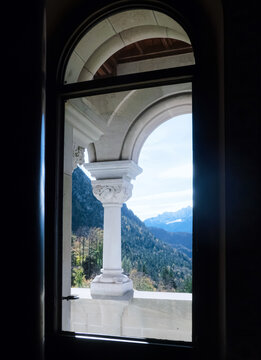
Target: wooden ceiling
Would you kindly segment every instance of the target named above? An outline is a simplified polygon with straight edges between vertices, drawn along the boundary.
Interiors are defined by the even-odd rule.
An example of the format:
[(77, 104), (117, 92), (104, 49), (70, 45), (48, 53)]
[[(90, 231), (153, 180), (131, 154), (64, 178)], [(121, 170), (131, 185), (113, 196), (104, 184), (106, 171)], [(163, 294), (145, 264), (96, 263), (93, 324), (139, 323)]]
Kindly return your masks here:
[(116, 75), (117, 64), (119, 64), (137, 61), (154, 58), (187, 53), (192, 52), (192, 46), (182, 41), (177, 40), (168, 38), (153, 38), (135, 42), (121, 49), (115, 53), (99, 68), (94, 77), (95, 78), (114, 76)]

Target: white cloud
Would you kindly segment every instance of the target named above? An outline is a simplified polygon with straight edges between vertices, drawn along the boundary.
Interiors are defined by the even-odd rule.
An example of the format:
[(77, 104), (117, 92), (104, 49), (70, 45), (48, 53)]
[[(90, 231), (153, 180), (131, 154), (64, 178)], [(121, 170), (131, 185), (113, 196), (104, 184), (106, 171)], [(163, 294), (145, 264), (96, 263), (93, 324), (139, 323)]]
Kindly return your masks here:
[(131, 204), (127, 203), (128, 208), (129, 208), (142, 220), (144, 220), (151, 217), (154, 217), (165, 212), (174, 212), (182, 208), (184, 208), (188, 206), (193, 206), (192, 201), (193, 200), (186, 200), (184, 201), (174, 202), (157, 204), (156, 206), (152, 206), (150, 202), (145, 202), (137, 204)]
[(156, 216), (161, 213), (166, 212), (173, 212), (184, 207), (192, 206), (192, 189), (187, 189), (187, 190), (172, 192), (167, 192), (134, 197), (130, 198), (127, 202), (127, 206), (142, 220), (147, 218)]
[(173, 212), (188, 206), (192, 206), (192, 120), (191, 116), (187, 116), (177, 117), (163, 124), (159, 127), (149, 136), (142, 149), (139, 160), (139, 165), (143, 168), (143, 172), (133, 183), (133, 196), (127, 202), (128, 207), (133, 210), (135, 214), (143, 220), (147, 218), (156, 216), (161, 213), (166, 212)]
[(192, 198), (192, 189), (185, 189), (187, 190), (176, 191), (159, 193), (155, 194), (149, 194), (149, 195), (133, 197), (128, 200), (128, 204), (130, 204), (144, 201), (145, 200), (153, 201), (157, 200), (157, 203), (166, 199), (173, 199), (173, 198), (177, 199), (181, 197), (188, 197)]
[(192, 178), (193, 170), (192, 164), (190, 163), (179, 166), (170, 168), (163, 172), (158, 174), (158, 177), (161, 179), (169, 179)]

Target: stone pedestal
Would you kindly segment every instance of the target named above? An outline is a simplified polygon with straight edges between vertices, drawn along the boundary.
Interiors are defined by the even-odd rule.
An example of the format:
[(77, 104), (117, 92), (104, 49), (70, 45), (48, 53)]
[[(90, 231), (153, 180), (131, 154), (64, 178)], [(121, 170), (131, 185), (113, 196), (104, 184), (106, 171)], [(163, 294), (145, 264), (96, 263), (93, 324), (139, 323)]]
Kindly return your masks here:
[(93, 298), (116, 299), (130, 299), (133, 295), (133, 286), (132, 281), (124, 274), (121, 265), (121, 205), (131, 197), (133, 185), (129, 181), (142, 171), (133, 161), (114, 161), (116, 162), (93, 163), (85, 164), (85, 166), (97, 180), (92, 181), (93, 193), (98, 200), (102, 202), (104, 209), (104, 228), (103, 251), (103, 267), (100, 275), (96, 276), (91, 285), (91, 294)]

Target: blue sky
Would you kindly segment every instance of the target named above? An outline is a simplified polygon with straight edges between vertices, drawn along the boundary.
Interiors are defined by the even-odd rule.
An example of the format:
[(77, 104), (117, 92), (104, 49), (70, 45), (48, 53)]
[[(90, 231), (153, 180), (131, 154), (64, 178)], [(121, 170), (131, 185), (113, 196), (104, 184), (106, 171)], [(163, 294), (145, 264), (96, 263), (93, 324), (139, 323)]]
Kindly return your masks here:
[(142, 220), (155, 216), (166, 211), (171, 212), (187, 206), (192, 206), (192, 115), (188, 114), (175, 117), (160, 125), (147, 139), (141, 151), (138, 164), (143, 169), (143, 173), (138, 176), (133, 182), (133, 195), (127, 202), (127, 206)]

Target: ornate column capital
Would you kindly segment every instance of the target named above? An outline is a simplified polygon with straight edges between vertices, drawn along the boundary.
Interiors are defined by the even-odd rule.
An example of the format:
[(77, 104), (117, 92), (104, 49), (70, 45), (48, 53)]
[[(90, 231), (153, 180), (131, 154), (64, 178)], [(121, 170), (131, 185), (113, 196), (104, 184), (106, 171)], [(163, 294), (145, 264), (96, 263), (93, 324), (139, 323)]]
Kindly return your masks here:
[(105, 180), (96, 180), (92, 181), (92, 187), (94, 196), (100, 201), (101, 201), (104, 206), (109, 205), (121, 205), (125, 202), (131, 197), (133, 185), (130, 182), (123, 179), (107, 179)]
[(116, 161), (107, 161), (101, 162), (85, 163), (84, 165), (87, 170), (98, 180), (113, 179), (124, 179), (130, 181), (142, 172), (142, 170), (134, 161), (130, 160), (120, 160)]

